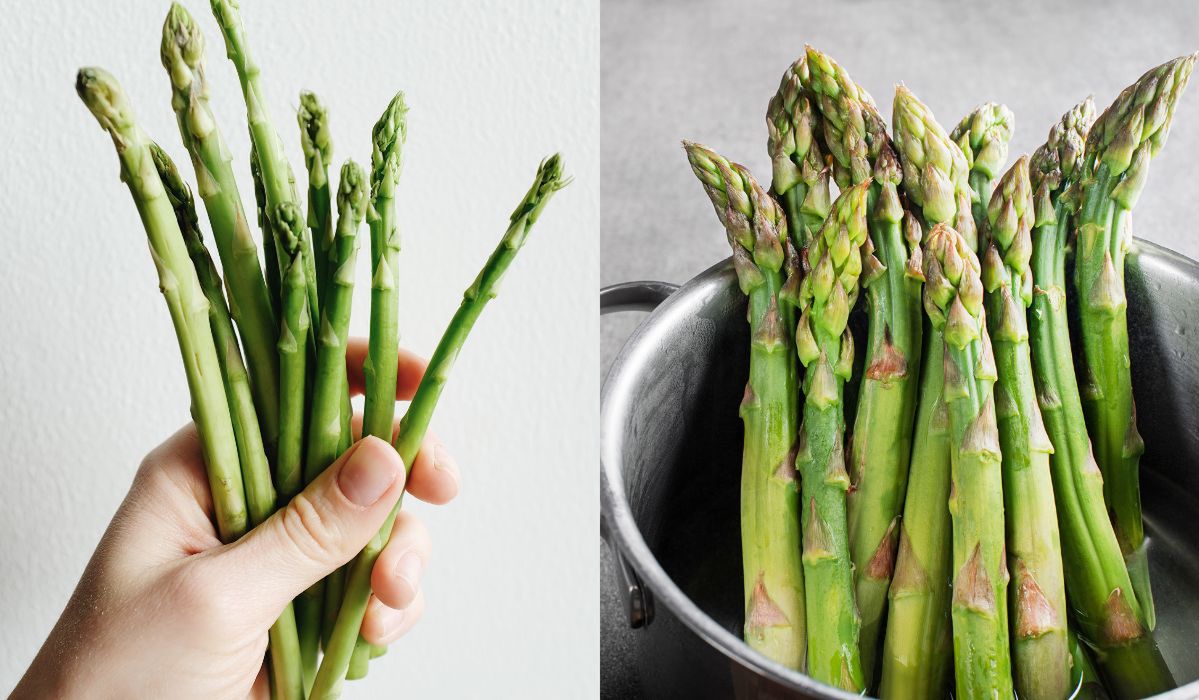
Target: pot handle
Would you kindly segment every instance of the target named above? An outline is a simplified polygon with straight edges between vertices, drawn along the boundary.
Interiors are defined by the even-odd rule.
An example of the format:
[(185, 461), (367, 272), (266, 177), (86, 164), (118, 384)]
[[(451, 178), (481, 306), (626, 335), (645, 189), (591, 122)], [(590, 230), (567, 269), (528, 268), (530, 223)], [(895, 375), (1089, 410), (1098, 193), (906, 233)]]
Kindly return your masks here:
[[(641, 581), (636, 572), (628, 563), (619, 548), (612, 539), (606, 520), (601, 513), (601, 537), (611, 553), (619, 581), (625, 593), (625, 608), (629, 626), (634, 629), (641, 628), (651, 623), (653, 619), (653, 599), (650, 591)], [(601, 289), (600, 298), (601, 315), (623, 311), (652, 311), (678, 289), (677, 285), (655, 281), (635, 281), (608, 286)]]

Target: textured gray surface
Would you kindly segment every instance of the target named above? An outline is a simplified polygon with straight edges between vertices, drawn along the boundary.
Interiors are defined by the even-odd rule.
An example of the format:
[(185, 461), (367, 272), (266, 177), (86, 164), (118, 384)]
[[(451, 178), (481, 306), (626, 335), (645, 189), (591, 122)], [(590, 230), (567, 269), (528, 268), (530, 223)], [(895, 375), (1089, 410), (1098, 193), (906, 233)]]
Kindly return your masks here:
[[(809, 42), (835, 57), (875, 98), (888, 119), (894, 84), (903, 80), (949, 128), (977, 103), (989, 100), (1006, 103), (1017, 115), (1012, 157), (1039, 146), (1056, 117), (1087, 94), (1093, 94), (1100, 109), (1147, 68), (1177, 55), (1199, 49), (1199, 4), (1185, 0), (1152, 3), (1072, 2), (822, 2), (683, 0), (652, 2), (605, 0), (602, 5), (602, 284), (645, 278), (681, 283), (729, 253), (707, 199), (688, 168), (679, 143), (683, 137), (705, 143), (769, 181), (764, 110), (784, 70)], [(1183, 98), (1169, 142), (1153, 165), (1149, 184), (1136, 210), (1134, 232), (1197, 259), (1199, 242), (1192, 222), (1199, 172), (1190, 162), (1199, 152), (1199, 91)], [(627, 681), (627, 638), (620, 627), (605, 620), (602, 688), (609, 697)], [(620, 316), (603, 322), (600, 335), (605, 368), (636, 322)], [(613, 612), (611, 591), (605, 591), (605, 617)]]

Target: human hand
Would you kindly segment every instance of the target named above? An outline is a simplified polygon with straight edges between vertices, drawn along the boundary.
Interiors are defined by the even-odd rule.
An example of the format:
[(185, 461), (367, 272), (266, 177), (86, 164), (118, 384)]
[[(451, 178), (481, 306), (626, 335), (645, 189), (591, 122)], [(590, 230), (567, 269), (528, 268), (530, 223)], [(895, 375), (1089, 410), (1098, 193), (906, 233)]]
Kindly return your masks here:
[[(456, 464), (432, 434), (426, 438), (406, 480), (400, 457), (388, 443), (375, 438), (360, 440), (284, 508), (236, 542), (224, 546), (217, 537), (198, 433), (191, 423), (145, 456), (125, 499), (102, 538), (64, 612), (13, 694), (13, 698), (76, 697), (267, 698), (270, 686), (263, 665), (268, 630), (290, 600), (352, 558), (379, 529), (403, 490), (434, 505), (446, 503), (458, 493), (459, 476)], [(404, 635), (421, 616), (425, 601), (418, 582), (431, 548), (427, 532), (416, 516), (400, 511), (391, 538), (372, 571), (372, 594), (361, 634), (372, 643), (387, 644)], [(396, 400), (410, 400), (425, 368), (424, 359), (400, 350)], [(346, 355), (351, 393), (362, 394), (366, 341), (352, 338)]]

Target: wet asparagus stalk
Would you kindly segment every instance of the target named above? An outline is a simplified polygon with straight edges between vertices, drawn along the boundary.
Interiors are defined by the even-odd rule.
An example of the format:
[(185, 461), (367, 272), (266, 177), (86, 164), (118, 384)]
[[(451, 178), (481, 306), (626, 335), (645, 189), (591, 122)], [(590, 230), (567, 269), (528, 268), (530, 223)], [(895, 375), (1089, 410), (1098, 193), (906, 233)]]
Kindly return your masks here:
[(845, 443), (844, 386), (853, 370), (853, 339), (847, 328), (848, 316), (858, 297), (860, 276), (881, 275), (881, 265), (871, 257), (864, 262), (862, 248), (867, 239), (867, 191), (870, 185), (869, 180), (844, 191), (836, 200), (825, 223), (810, 242), (807, 251), (808, 272), (799, 287), (799, 316), (795, 341), (799, 359), (806, 369), (803, 385), (805, 397), (796, 464), (800, 474), (804, 577), (808, 615), (807, 673), (817, 680), (855, 693), (864, 689), (859, 646), (860, 620), (854, 600), (853, 573), (849, 550), (845, 499), (850, 480), (845, 467)]
[[(889, 593), (890, 604), (885, 634), (880, 690), (882, 697), (919, 699), (945, 696), (949, 693), (951, 644), (949, 587), (951, 578), (951, 521), (947, 506), (950, 489), (949, 424), (942, 395), (943, 381), (944, 344), (939, 330), (927, 324), (923, 331), (923, 352), (909, 474), (899, 535), (899, 546)], [(966, 159), (928, 110), (910, 91), (900, 85), (896, 92), (893, 113), (894, 143), (903, 167), (903, 188), (926, 224), (949, 223), (974, 237)], [(921, 240), (921, 225), (910, 212), (905, 218), (905, 240), (910, 245)]]
[(948, 410), (952, 477), (949, 505), (953, 523), (953, 577), (952, 609), (956, 696), (964, 698), (1012, 698), (1012, 684), (1008, 629), (1003, 490), (1000, 447), (993, 392), (996, 369), (983, 309), (984, 291), (978, 259), (966, 240), (947, 225), (939, 224), (927, 235), (924, 252), (926, 313), (944, 338), (944, 400)]
[(1030, 170), (1036, 213), (1031, 264), (1034, 286), (1029, 329), (1034, 379), (1046, 430), (1054, 447), (1050, 462), (1061, 540), (1068, 602), (1087, 644), (1096, 650), (1096, 655), (1114, 697), (1139, 698), (1174, 688), (1174, 681), (1147, 626), (1104, 501), (1102, 476), (1094, 459), (1087, 432), (1078, 428), (1086, 423), (1073, 360), (1066, 299), (1066, 259), (1074, 225), (1073, 219), (1083, 167), (1084, 141), (1095, 115), (1089, 98), (1065, 114), (1051, 130), (1047, 142), (1034, 153)]
[(807, 50), (808, 86), (821, 117), (824, 139), (833, 158), (838, 180), (859, 184), (873, 178), (868, 191), (868, 238), (863, 246), (864, 257), (882, 266), (881, 273), (862, 280), (868, 321), (866, 353), (854, 425), (850, 469), (851, 486), (847, 499), (848, 534), (855, 578), (855, 596), (861, 619), (860, 649), (865, 686), (872, 687), (883, 627), (883, 618), (898, 545), (899, 520), (905, 493), (918, 386), (916, 371), (919, 365), (924, 314), (921, 302), (920, 226), (902, 226), (904, 211), (898, 189), (903, 177), (900, 164), (882, 120), (864, 92), (834, 60), (809, 46)]
[(1105, 498), (1140, 606), (1140, 621), (1151, 630), (1156, 624), (1149, 578), (1140, 502), (1139, 461), (1145, 447), (1136, 427), (1129, 358), (1123, 262), (1131, 246), (1131, 212), (1144, 186), (1151, 160), (1165, 142), (1177, 102), (1187, 83), (1197, 55), (1179, 57), (1153, 69), (1123, 91), (1093, 125), (1087, 140), (1077, 232), (1074, 285), (1077, 293), (1080, 336), (1082, 341), (1082, 396), (1087, 425), (1094, 438), (1096, 460), (1103, 475)]
[[(495, 297), (499, 283), (553, 194), (570, 183), (563, 175), (560, 157), (555, 154), (541, 163), (532, 186), (511, 216), (508, 229), (469, 289), (433, 353), (425, 373), (401, 422), (394, 445), (407, 468), (411, 466), (427, 430), (439, 397), (455, 361), (471, 329), (488, 302)], [(354, 650), (370, 593), (370, 578), (374, 564), (388, 539), (401, 503), (397, 503), (379, 532), (350, 565), (345, 584), (346, 593), (310, 695), (310, 700), (324, 700), (339, 697)]]
[(1009, 590), (1014, 684), (1018, 697), (1030, 700), (1059, 700), (1068, 696), (1072, 687), (1067, 639), (1066, 606), (1061, 547), (1050, 466), (1053, 446), (1044, 428), (1033, 381), (1027, 315), (1033, 292), (1033, 281), (1029, 263), (1034, 209), (1027, 157), (1021, 157), (997, 182), (987, 209), (987, 239), (982, 261), (982, 275), (986, 296), (986, 314), (997, 370), (995, 397), (1001, 450), (1008, 568), (1015, 580)]
[[(198, 192), (206, 209), (219, 256), (225, 272), (230, 309), (244, 344), (251, 391), (267, 455), (274, 455), (279, 431), (278, 400), (278, 360), (275, 345), (278, 326), (259, 264), (257, 246), (248, 224), (231, 165), (231, 157), (210, 107), (203, 62), (205, 41), (192, 16), (179, 3), (172, 3), (164, 24), (160, 56), (172, 85), (172, 101), (183, 142), (191, 157), (198, 184)], [(268, 249), (268, 269), (274, 249)]]

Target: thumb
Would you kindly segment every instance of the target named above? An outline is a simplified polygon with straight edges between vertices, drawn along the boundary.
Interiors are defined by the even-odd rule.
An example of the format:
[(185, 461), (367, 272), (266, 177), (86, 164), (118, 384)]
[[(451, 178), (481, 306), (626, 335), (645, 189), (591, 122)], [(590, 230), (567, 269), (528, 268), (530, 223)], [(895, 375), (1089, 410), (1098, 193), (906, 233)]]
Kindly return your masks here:
[(403, 491), (405, 479), (404, 466), (396, 450), (386, 442), (375, 437), (366, 437), (354, 445), (289, 503), (218, 556), (218, 567), (230, 576), (243, 581), (266, 610), (276, 612), (313, 584), (355, 556), (378, 531)]

